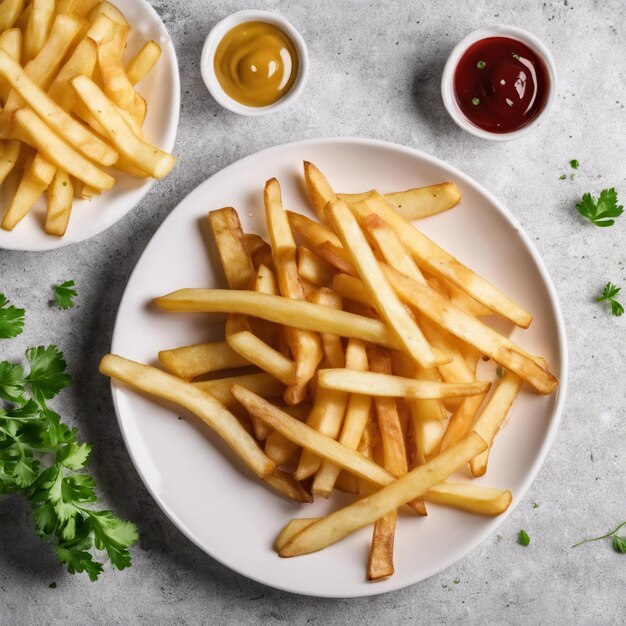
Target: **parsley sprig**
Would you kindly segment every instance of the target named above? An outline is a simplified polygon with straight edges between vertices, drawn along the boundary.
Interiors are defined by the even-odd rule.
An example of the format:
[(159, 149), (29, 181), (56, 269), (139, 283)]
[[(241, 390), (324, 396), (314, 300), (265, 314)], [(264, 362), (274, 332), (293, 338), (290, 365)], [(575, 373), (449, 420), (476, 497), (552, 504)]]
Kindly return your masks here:
[(582, 197), (581, 201), (575, 205), (580, 214), (599, 227), (607, 227), (612, 226), (615, 222), (614, 218), (619, 217), (623, 212), (623, 206), (618, 205), (617, 193), (614, 188), (602, 190), (597, 200), (592, 197), (590, 193), (585, 193)]
[(47, 401), (53, 398), (72, 381), (65, 372), (66, 364), (62, 352), (55, 346), (41, 346), (25, 351), (29, 366), (27, 374), (21, 364), (0, 361), (0, 397), (4, 402), (0, 404), (0, 493), (21, 492), (31, 501), (37, 535), (52, 543), (57, 557), (67, 568), (70, 573), (86, 572), (91, 580), (96, 580), (103, 569), (103, 564), (92, 557), (95, 551), (105, 552), (113, 566), (121, 570), (131, 565), (131, 557), (128, 549), (138, 538), (136, 527), (131, 523), (122, 520), (107, 510), (95, 510), (91, 505), (97, 501), (95, 482), (91, 476), (83, 472), (91, 450), (90, 444), (77, 442), (77, 431), (63, 423), (59, 415), (47, 406)]
[(72, 280), (68, 280), (60, 284), (54, 285), (52, 287), (56, 303), (61, 309), (66, 310), (75, 306), (74, 299), (78, 294), (74, 288), (76, 283)]
[(615, 551), (621, 554), (626, 554), (626, 536), (622, 536), (616, 535), (622, 527), (626, 526), (626, 521), (618, 525), (615, 529), (604, 535), (585, 539), (570, 547), (575, 548), (586, 543), (600, 540), (612, 537), (612, 546)]
[(604, 287), (601, 296), (596, 297), (596, 302), (602, 302), (606, 301), (610, 303), (611, 309), (612, 316), (621, 316), (624, 312), (624, 308), (615, 298), (622, 289), (609, 281)]
[(11, 305), (5, 295), (0, 293), (0, 338), (12, 338), (22, 333), (24, 324), (25, 310)]

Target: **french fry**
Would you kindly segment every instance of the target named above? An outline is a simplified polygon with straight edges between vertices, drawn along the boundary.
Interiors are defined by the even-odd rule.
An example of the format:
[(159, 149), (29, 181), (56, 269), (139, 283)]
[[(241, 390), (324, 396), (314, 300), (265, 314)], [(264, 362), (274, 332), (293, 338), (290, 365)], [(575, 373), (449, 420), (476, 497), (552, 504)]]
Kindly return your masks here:
[(237, 402), (230, 392), (230, 387), (234, 384), (238, 384), (264, 398), (276, 398), (281, 397), (284, 390), (284, 384), (279, 381), (269, 374), (263, 372), (261, 373), (247, 374), (196, 382), (192, 383), (197, 387), (211, 395), (227, 408), (234, 406)]
[(146, 172), (156, 178), (161, 178), (171, 171), (175, 163), (174, 157), (136, 136), (124, 118), (99, 87), (92, 80), (85, 76), (78, 76), (71, 80), (70, 83), (89, 111), (106, 130), (111, 142), (123, 157), (133, 165)]
[(55, 13), (55, 0), (32, 0), (32, 4), (28, 23), (24, 37), (24, 48), (23, 55), (26, 61), (33, 59), (43, 47), (49, 35)]
[(278, 467), (288, 461), (296, 452), (298, 448), (298, 445), (290, 441), (278, 432), (274, 431), (265, 439), (265, 443), (264, 452)]
[(124, 25), (128, 25), (128, 23), (122, 12), (114, 5), (108, 1), (104, 0), (95, 5), (88, 13), (88, 20), (93, 23), (100, 15), (104, 15), (116, 23)]
[(145, 43), (144, 45), (128, 64), (126, 68), (126, 74), (132, 85), (135, 85), (143, 79), (150, 72), (161, 56), (161, 48), (157, 42), (152, 40)]
[(367, 394), (377, 397), (397, 397), (431, 399), (442, 398), (463, 397), (485, 393), (490, 387), (490, 382), (452, 383), (446, 383), (423, 380), (418, 380), (390, 375), (370, 372), (362, 372), (345, 369), (336, 368), (334, 369), (323, 369), (318, 371), (318, 386), (325, 389), (355, 393)]
[(546, 369), (534, 361), (532, 357), (512, 342), (461, 309), (452, 304), (428, 286), (421, 284), (385, 265), (383, 268), (388, 279), (400, 297), (427, 317), (460, 339), (474, 346), (503, 366), (511, 370), (532, 386), (540, 393), (544, 394), (553, 392), (558, 384), (558, 380)]
[(429, 489), (424, 496), (427, 501), (473, 513), (491, 516), (499, 515), (507, 510), (512, 500), (512, 495), (510, 491), (490, 488), (470, 483), (463, 483), (443, 482)]
[(288, 473), (279, 470), (276, 470), (264, 478), (264, 482), (286, 497), (297, 502), (304, 503), (309, 503), (313, 501), (312, 496), (303, 488), (301, 484), (297, 481)]
[(250, 256), (254, 256), (259, 250), (268, 245), (261, 236), (251, 233), (245, 233), (244, 236), (247, 248)]
[(283, 325), (291, 325), (305, 330), (334, 333), (344, 337), (350, 337), (392, 348), (401, 349), (401, 344), (382, 322), (343, 311), (333, 311), (330, 315), (328, 307), (308, 302), (246, 291), (210, 289), (182, 289), (155, 299), (156, 305), (163, 310), (175, 312), (243, 313)]
[[(320, 333), (325, 358), (330, 367), (337, 367), (341, 368), (345, 366), (345, 356), (340, 336), (332, 333)], [(310, 298), (310, 302), (323, 305), (336, 310), (342, 310), (342, 302), (341, 297), (331, 290), (326, 288), (322, 288), (315, 291)]]
[[(19, 62), (21, 57), (22, 39), (22, 31), (16, 28), (5, 30), (0, 35), (0, 48), (9, 54), (14, 59)], [(0, 99), (3, 105), (6, 103), (11, 90), (10, 86), (4, 82), (0, 82)]]
[[(397, 477), (406, 474), (408, 470), (405, 445), (395, 399), (387, 397), (375, 397), (374, 401), (381, 442), (383, 461), (384, 468)], [(368, 562), (368, 580), (375, 580), (389, 576), (394, 573), (393, 554), (397, 512), (392, 510), (375, 522), (374, 527)], [(391, 375), (391, 357), (389, 353), (377, 347), (371, 347), (368, 351), (369, 368), (371, 372)]]
[(24, 138), (26, 142), (38, 150), (52, 163), (58, 167), (65, 169), (68, 173), (92, 187), (104, 191), (110, 189), (115, 182), (114, 178), (94, 165), (52, 131), (33, 111), (25, 108), (20, 110), (15, 113), (16, 128)]
[[(280, 186), (276, 179), (271, 179), (266, 182), (264, 193), (265, 214), (279, 290), (282, 295), (297, 300), (305, 300), (305, 295), (299, 278), (296, 261), (296, 245), (289, 224), (287, 215), (283, 209)], [(285, 330), (285, 337), (295, 362), (295, 379), (285, 392), (285, 401), (292, 405), (299, 404), (305, 396), (308, 383), (313, 377), (323, 355), (321, 341), (317, 334), (288, 326)]]
[(490, 450), (497, 432), (507, 417), (512, 405), (520, 390), (522, 382), (520, 378), (509, 371), (505, 371), (502, 379), (497, 385), (493, 394), (484, 408), (478, 416), (474, 424), (474, 429), (488, 444), (488, 448), (470, 461), (470, 469), (474, 477), (482, 476), (486, 473)]
[(459, 441), (472, 429), (476, 416), (485, 397), (486, 393), (469, 397), (462, 400), (451, 416), (445, 433), (441, 441), (440, 448), (440, 452), (445, 450)]
[(404, 307), (387, 281), (357, 222), (347, 205), (341, 201), (332, 202), (324, 209), (326, 217), (331, 223), (349, 255), (351, 263), (356, 269), (379, 313), (396, 334), (408, 354), (423, 367), (433, 367), (438, 363), (436, 358), (420, 329)]
[(58, 0), (57, 3), (56, 10), (58, 14), (62, 14), (77, 15), (84, 18), (93, 8), (98, 2), (98, 0)]
[(7, 141), (0, 155), (0, 184), (3, 182), (15, 166), (20, 156), (22, 146), (19, 141)]
[[(339, 441), (343, 445), (351, 449), (356, 450), (366, 428), (372, 404), (372, 397), (364, 394), (352, 394), (349, 398), (345, 413), (345, 417)], [(329, 497), (341, 471), (340, 467), (326, 460), (322, 464), (315, 477), (312, 488), (313, 494)], [(350, 339), (346, 351), (346, 366), (350, 369), (360, 371), (366, 371), (368, 367), (367, 355), (364, 343), (355, 339)]]
[(133, 85), (127, 75), (122, 61), (122, 57), (130, 30), (129, 26), (116, 23), (113, 38), (98, 45), (98, 62), (102, 78), (104, 92), (114, 104), (124, 110), (129, 111), (134, 102), (135, 90)]
[(324, 211), (326, 206), (330, 202), (338, 198), (327, 180), (318, 168), (313, 164), (304, 160), (304, 179), (311, 202), (318, 216), (323, 223), (325, 219)]
[(230, 347), (226, 341), (197, 344), (167, 350), (163, 350), (158, 353), (158, 358), (161, 364), (171, 373), (185, 380), (190, 380), (198, 376), (221, 370), (226, 370), (251, 365), (248, 361)]
[(389, 207), (383, 198), (379, 194), (374, 194), (364, 201), (350, 205), (358, 218), (362, 219), (375, 212), (392, 227), (407, 249), (421, 266), (431, 274), (445, 278), (467, 293), (490, 310), (524, 328), (530, 326), (532, 315), (483, 278), (464, 265), (418, 230), (415, 226), (405, 220)]
[[(329, 437), (334, 440), (338, 438), (343, 423), (348, 399), (348, 394), (326, 389), (318, 389), (312, 411), (307, 420), (307, 425), (318, 432)], [(317, 472), (322, 463), (322, 458), (306, 447), (302, 452), (294, 477), (299, 480), (304, 480)]]
[(282, 530), (274, 542), (274, 547), (277, 552), (281, 550), (283, 546), (287, 544), (295, 535), (320, 518), (293, 518)]
[(422, 496), (432, 487), (443, 481), (458, 468), (485, 449), (487, 445), (477, 433), (471, 433), (465, 439), (425, 464), (416, 468), (375, 493), (331, 514), (312, 524), (296, 535), (278, 552), (281, 557), (291, 557), (306, 554), (320, 550), (340, 540), (349, 534), (375, 521), (413, 499)]
[(231, 206), (209, 212), (208, 219), (229, 288), (234, 289), (248, 289), (255, 273), (247, 248), (242, 228), (236, 211)]
[(295, 377), (295, 366), (294, 362), (264, 342), (251, 332), (248, 322), (244, 315), (229, 315), (226, 326), (226, 339), (230, 347), (249, 362), (259, 367), (279, 380), (286, 385), (291, 385)]
[[(384, 194), (385, 199), (391, 207), (405, 219), (409, 221), (420, 219), (451, 209), (458, 204), (461, 198), (460, 190), (454, 183), (446, 182), (428, 186)], [(361, 201), (367, 198), (373, 191), (357, 194), (337, 194), (339, 198), (349, 203)]]
[(117, 152), (97, 137), (69, 115), (53, 101), (46, 94), (30, 77), (24, 69), (4, 51), (0, 49), (0, 75), (11, 84), (12, 88), (18, 93), (37, 115), (46, 120), (47, 126), (84, 155), (102, 165), (112, 165), (118, 158)]
[(31, 209), (39, 198), (48, 187), (52, 180), (56, 170), (55, 166), (50, 163), (38, 153), (33, 160), (30, 166), (25, 172), (12, 201), (2, 221), (1, 227), (6, 230), (12, 230)]
[(71, 111), (75, 105), (78, 99), (76, 93), (69, 87), (69, 81), (79, 75), (92, 76), (97, 63), (97, 46), (96, 42), (89, 38), (85, 38), (78, 45), (68, 60), (61, 69), (48, 90), (48, 96), (58, 104), (61, 108), (67, 112)]
[[(383, 486), (394, 482), (395, 477), (379, 465), (362, 454), (347, 447), (294, 418), (257, 395), (238, 385), (233, 385), (231, 392), (236, 399), (253, 415), (266, 422), (287, 439), (323, 458), (376, 485)], [(415, 498), (409, 498), (406, 502), (411, 502)]]
[(25, 0), (3, 0), (0, 6), (0, 32), (4, 31), (13, 27), (24, 8)]
[(73, 187), (70, 176), (63, 170), (57, 168), (53, 178), (48, 189), (48, 204), (44, 226), (44, 230), (49, 234), (57, 236), (62, 236), (65, 234), (71, 213), (73, 200)]
[(241, 460), (260, 478), (265, 478), (275, 470), (275, 464), (267, 458), (258, 446), (256, 442), (241, 425), (237, 418), (215, 399), (193, 385), (155, 368), (114, 355), (104, 355), (100, 363), (100, 372), (122, 382), (139, 391), (179, 404), (194, 413), (208, 426), (217, 433)]
[(335, 271), (331, 266), (307, 248), (301, 246), (298, 250), (298, 272), (301, 278), (303, 278), (318, 286), (327, 286), (331, 281)]

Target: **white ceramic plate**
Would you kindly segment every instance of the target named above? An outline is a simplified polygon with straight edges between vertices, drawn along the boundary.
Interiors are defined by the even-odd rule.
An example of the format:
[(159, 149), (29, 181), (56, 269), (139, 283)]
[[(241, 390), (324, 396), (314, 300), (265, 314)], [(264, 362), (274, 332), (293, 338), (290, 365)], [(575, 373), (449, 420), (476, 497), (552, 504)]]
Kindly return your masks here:
[[(173, 150), (178, 123), (180, 104), (180, 89), (178, 65), (174, 47), (164, 25), (156, 12), (146, 0), (125, 0), (119, 4), (132, 28), (124, 60), (129, 61), (147, 40), (154, 39), (162, 48), (161, 58), (147, 77), (137, 85), (137, 90), (148, 102), (147, 116), (144, 127), (145, 139), (167, 151)], [(41, 198), (31, 212), (10, 232), (0, 229), (0, 248), (33, 251), (41, 251), (59, 248), (88, 239), (107, 229), (123, 217), (142, 200), (154, 183), (154, 179), (139, 179), (111, 170), (117, 181), (114, 188), (91, 201), (75, 200), (67, 232), (63, 238), (47, 235), (43, 229), (46, 204)], [(0, 206), (8, 207), (19, 178), (12, 175), (0, 192)]]
[[(158, 350), (223, 337), (223, 322), (203, 314), (166, 314), (155, 309), (150, 299), (182, 287), (224, 287), (224, 281), (213, 251), (209, 253), (201, 229), (209, 210), (231, 205), (237, 208), (246, 231), (265, 234), (261, 193), (265, 180), (275, 175), (281, 182), (285, 207), (310, 215), (301, 175), (303, 159), (316, 163), (339, 191), (356, 192), (376, 187), (383, 192), (451, 180), (462, 188), (462, 204), (453, 210), (420, 222), (421, 229), (531, 310), (536, 315), (530, 330), (514, 330), (512, 336), (532, 353), (544, 355), (562, 382), (557, 394), (546, 397), (524, 391), (514, 407), (508, 426), (500, 433), (491, 455), (488, 474), (478, 483), (511, 489), (517, 505), (535, 476), (553, 440), (565, 394), (567, 362), (563, 320), (552, 282), (536, 251), (516, 221), (493, 196), (461, 172), (432, 157), (405, 147), (364, 139), (321, 139), (278, 146), (248, 157), (224, 169), (194, 190), (169, 216), (148, 245), (132, 275), (120, 306), (111, 351), (142, 362), (155, 363)], [(273, 587), (302, 594), (339, 597), (371, 595), (398, 589), (433, 575), (463, 557), (498, 527), (505, 517), (485, 518), (429, 504), (428, 518), (400, 518), (395, 551), (395, 576), (380, 583), (367, 583), (364, 569), (372, 530), (368, 527), (319, 553), (292, 559), (280, 559), (272, 549), (272, 542), (285, 523), (294, 516), (318, 516), (347, 500), (334, 494), (329, 503), (321, 498), (311, 505), (293, 505), (260, 486), (209, 430), (189, 415), (180, 421), (178, 409), (145, 398), (117, 384), (112, 384), (113, 398), (121, 429), (134, 462), (148, 489), (171, 520), (195, 543), (213, 557), (243, 575)]]

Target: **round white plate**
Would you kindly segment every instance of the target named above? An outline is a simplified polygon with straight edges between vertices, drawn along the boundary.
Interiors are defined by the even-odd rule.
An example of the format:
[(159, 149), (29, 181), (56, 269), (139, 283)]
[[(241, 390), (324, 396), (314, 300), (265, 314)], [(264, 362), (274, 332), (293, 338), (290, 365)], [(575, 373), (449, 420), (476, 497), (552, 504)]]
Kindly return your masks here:
[[(211, 243), (207, 251), (205, 224), (208, 211), (225, 206), (237, 207), (246, 231), (265, 234), (262, 192), (265, 180), (275, 175), (281, 182), (285, 207), (311, 216), (301, 175), (303, 159), (312, 161), (326, 173), (337, 191), (356, 192), (376, 187), (384, 192), (450, 180), (460, 186), (463, 200), (457, 208), (420, 222), (424, 232), (527, 307), (536, 316), (529, 330), (514, 329), (511, 336), (533, 354), (543, 354), (562, 383), (557, 394), (542, 397), (525, 390), (514, 406), (509, 425), (499, 434), (491, 455), (488, 474), (478, 483), (512, 490), (515, 508), (536, 474), (554, 438), (565, 394), (567, 362), (564, 326), (553, 284), (537, 253), (515, 219), (491, 194), (453, 167), (416, 150), (387, 143), (361, 139), (320, 139), (287, 144), (262, 151), (231, 165), (200, 185), (172, 212), (151, 240), (132, 274), (119, 309), (111, 351), (141, 362), (154, 363), (159, 350), (223, 337), (223, 322), (207, 315), (166, 313), (156, 310), (150, 299), (183, 287), (222, 287), (225, 283)], [(400, 517), (397, 533), (394, 576), (381, 582), (367, 583), (364, 573), (372, 528), (366, 528), (323, 551), (298, 558), (280, 559), (271, 546), (284, 524), (294, 516), (318, 516), (347, 502), (346, 496), (333, 494), (329, 502), (319, 497), (313, 505), (292, 504), (262, 487), (206, 427), (170, 405), (164, 405), (113, 383), (112, 392), (119, 423), (134, 462), (148, 489), (171, 520), (195, 543), (214, 558), (243, 575), (281, 590), (317, 596), (347, 597), (371, 595), (398, 589), (427, 578), (462, 558), (498, 527), (505, 517), (485, 518), (429, 504), (428, 518)]]
[[(147, 0), (125, 0), (119, 5), (132, 28), (124, 60), (129, 61), (147, 40), (153, 39), (158, 42), (162, 49), (161, 57), (149, 75), (136, 86), (138, 91), (147, 101), (148, 105), (143, 134), (148, 141), (169, 152), (173, 149), (177, 130), (180, 105), (180, 87), (178, 65), (174, 47), (162, 21)], [(91, 238), (107, 229), (123, 217), (142, 200), (154, 183), (154, 179), (138, 179), (111, 169), (117, 181), (113, 189), (90, 201), (75, 200), (68, 228), (64, 238), (46, 234), (43, 229), (46, 206), (45, 198), (40, 199), (31, 212), (11, 231), (0, 230), (0, 248), (30, 251), (42, 251), (59, 248)], [(11, 175), (0, 192), (0, 207), (8, 207), (18, 179)]]

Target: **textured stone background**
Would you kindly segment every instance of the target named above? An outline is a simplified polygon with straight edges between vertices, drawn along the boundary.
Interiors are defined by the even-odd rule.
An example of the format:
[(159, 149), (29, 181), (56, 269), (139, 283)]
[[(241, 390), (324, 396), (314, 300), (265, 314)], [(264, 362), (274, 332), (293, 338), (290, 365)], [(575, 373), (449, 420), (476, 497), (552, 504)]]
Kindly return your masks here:
[[(66, 354), (75, 383), (54, 406), (76, 423), (83, 437), (95, 444), (92, 465), (104, 503), (139, 524), (142, 537), (131, 570), (105, 573), (97, 584), (62, 572), (49, 549), (34, 536), (29, 509), (19, 497), (0, 498), (0, 624), (141, 624), (348, 623), (587, 624), (614, 624), (624, 620), (626, 560), (603, 542), (573, 550), (568, 547), (583, 536), (605, 532), (626, 517), (624, 447), (626, 404), (624, 400), (625, 319), (612, 318), (592, 300), (607, 279), (626, 285), (626, 218), (612, 229), (597, 229), (578, 218), (573, 205), (582, 192), (615, 185), (626, 198), (624, 159), (626, 144), (623, 3), (618, 0), (599, 2), (458, 2), (262, 1), (152, 0), (176, 44), (182, 76), (182, 113), (176, 150), (179, 160), (173, 175), (156, 185), (139, 207), (105, 234), (73, 247), (42, 254), (0, 251), (0, 287), (12, 300), (28, 309), (27, 331), (19, 339), (2, 344), (2, 358), (17, 358), (26, 346), (55, 341)], [(191, 189), (221, 168), (255, 151), (295, 139), (342, 135), (373, 137), (418, 147), (458, 166), (500, 197), (519, 218), (541, 252), (555, 281), (567, 322), (571, 361), (570, 393), (556, 442), (529, 494), (494, 537), (442, 574), (400, 592), (361, 600), (322, 600), (283, 594), (249, 581), (213, 561), (181, 535), (152, 501), (131, 465), (115, 421), (107, 381), (97, 374), (97, 360), (108, 348), (117, 307), (132, 267), (161, 221)], [(554, 52), (560, 79), (558, 99), (546, 124), (528, 137), (511, 143), (488, 143), (465, 134), (451, 123), (440, 101), (439, 80), (447, 54), (460, 38), (478, 26), (499, 22), (522, 26), (537, 34)], [(214, 22), (236, 10), (253, 7), (280, 10), (301, 31), (309, 46), (311, 70), (305, 93), (294, 107), (276, 116), (242, 118), (221, 110), (210, 98), (201, 80), (198, 61), (204, 37)], [(75, 277), (80, 293), (78, 307), (63, 314), (47, 305), (51, 283)], [(573, 157), (582, 164), (573, 180), (559, 181)], [(516, 532), (523, 526), (533, 539), (527, 550), (516, 544)]]

